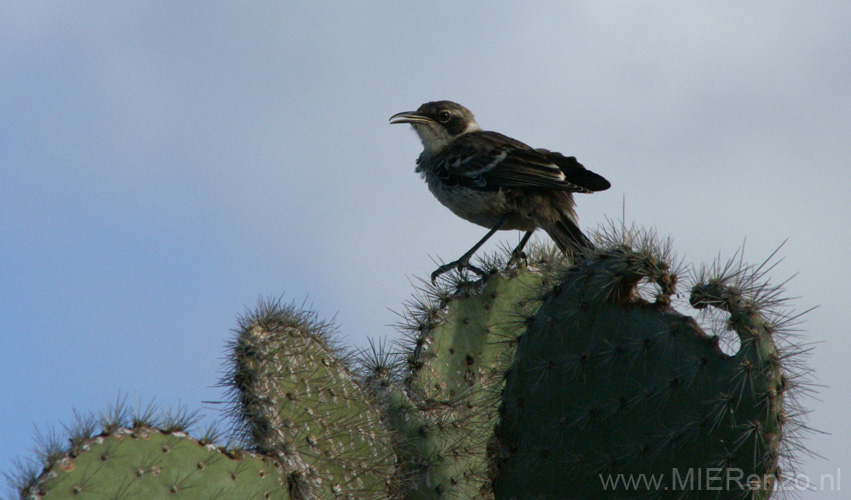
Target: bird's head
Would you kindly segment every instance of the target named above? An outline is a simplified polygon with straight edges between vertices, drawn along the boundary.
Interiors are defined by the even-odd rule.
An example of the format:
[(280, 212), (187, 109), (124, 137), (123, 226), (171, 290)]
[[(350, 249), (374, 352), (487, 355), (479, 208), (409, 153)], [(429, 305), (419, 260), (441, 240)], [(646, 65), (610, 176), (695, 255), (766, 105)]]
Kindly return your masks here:
[(426, 151), (435, 153), (439, 151), (454, 139), (464, 134), (481, 130), (472, 113), (465, 107), (451, 101), (434, 101), (423, 104), (416, 112), (404, 112), (393, 115), (390, 119), (390, 124), (409, 123), (419, 136)]

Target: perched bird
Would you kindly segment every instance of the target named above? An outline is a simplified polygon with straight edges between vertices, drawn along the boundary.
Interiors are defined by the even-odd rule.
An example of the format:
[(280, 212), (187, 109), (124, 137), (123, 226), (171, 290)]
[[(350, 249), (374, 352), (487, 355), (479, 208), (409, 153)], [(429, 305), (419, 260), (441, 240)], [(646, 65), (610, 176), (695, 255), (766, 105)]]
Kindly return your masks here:
[(434, 196), (459, 217), (489, 229), (488, 233), (458, 260), (440, 266), (431, 276), (432, 281), (451, 269), (469, 269), (481, 275), (483, 271), (469, 263), (471, 256), (498, 230), (521, 230), (526, 232), (517, 248), (512, 253), (512, 260), (520, 258), (525, 245), (535, 229), (543, 228), (565, 254), (579, 255), (593, 246), (577, 225), (572, 192), (589, 193), (608, 189), (611, 185), (605, 178), (586, 169), (574, 158), (544, 149), (536, 149), (500, 133), (482, 130), (468, 109), (449, 100), (424, 103), (417, 111), (397, 113), (390, 118), (390, 124), (409, 123), (419, 136), (424, 148), (417, 161), (416, 172), (420, 173)]

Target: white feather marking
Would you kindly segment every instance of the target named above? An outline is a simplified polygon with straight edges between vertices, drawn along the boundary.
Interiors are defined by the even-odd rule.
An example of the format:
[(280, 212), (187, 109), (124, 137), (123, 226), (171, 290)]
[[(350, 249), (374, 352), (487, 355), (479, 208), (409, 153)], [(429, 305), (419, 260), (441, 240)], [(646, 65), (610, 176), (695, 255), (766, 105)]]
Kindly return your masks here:
[(489, 163), (482, 168), (477, 170), (471, 171), (467, 174), (471, 176), (483, 173), (489, 171), (503, 161), (504, 161), (508, 154), (508, 150), (503, 150)]
[(462, 133), (463, 134), (480, 131), (482, 130), (475, 120), (470, 120), (465, 129)]
[(430, 124), (412, 123), (413, 128), (420, 138), (425, 151), (432, 153), (437, 153), (450, 143), (453, 138), (447, 134), (443, 127), (435, 126)]

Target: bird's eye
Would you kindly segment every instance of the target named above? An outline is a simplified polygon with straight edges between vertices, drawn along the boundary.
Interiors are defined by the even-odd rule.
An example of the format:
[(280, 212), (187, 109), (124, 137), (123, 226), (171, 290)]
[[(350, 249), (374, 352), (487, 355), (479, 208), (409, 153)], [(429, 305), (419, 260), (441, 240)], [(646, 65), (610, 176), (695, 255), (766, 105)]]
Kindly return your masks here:
[(445, 123), (449, 121), (452, 117), (451, 113), (447, 110), (443, 110), (438, 113), (438, 119), (441, 123)]

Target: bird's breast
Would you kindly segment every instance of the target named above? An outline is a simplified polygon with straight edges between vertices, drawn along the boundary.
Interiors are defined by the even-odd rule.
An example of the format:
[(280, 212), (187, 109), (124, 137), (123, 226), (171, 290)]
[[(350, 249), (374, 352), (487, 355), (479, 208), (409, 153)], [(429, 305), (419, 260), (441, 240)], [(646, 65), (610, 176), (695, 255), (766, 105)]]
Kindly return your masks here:
[(494, 227), (505, 215), (509, 216), (500, 229), (507, 230), (514, 229), (528, 231), (534, 230), (536, 226), (533, 220), (518, 212), (512, 205), (506, 192), (502, 190), (489, 191), (473, 189), (465, 186), (449, 185), (440, 181), (437, 177), (426, 172), (422, 172), (428, 185), (429, 189), (436, 198), (456, 215), (468, 221), (490, 229)]

